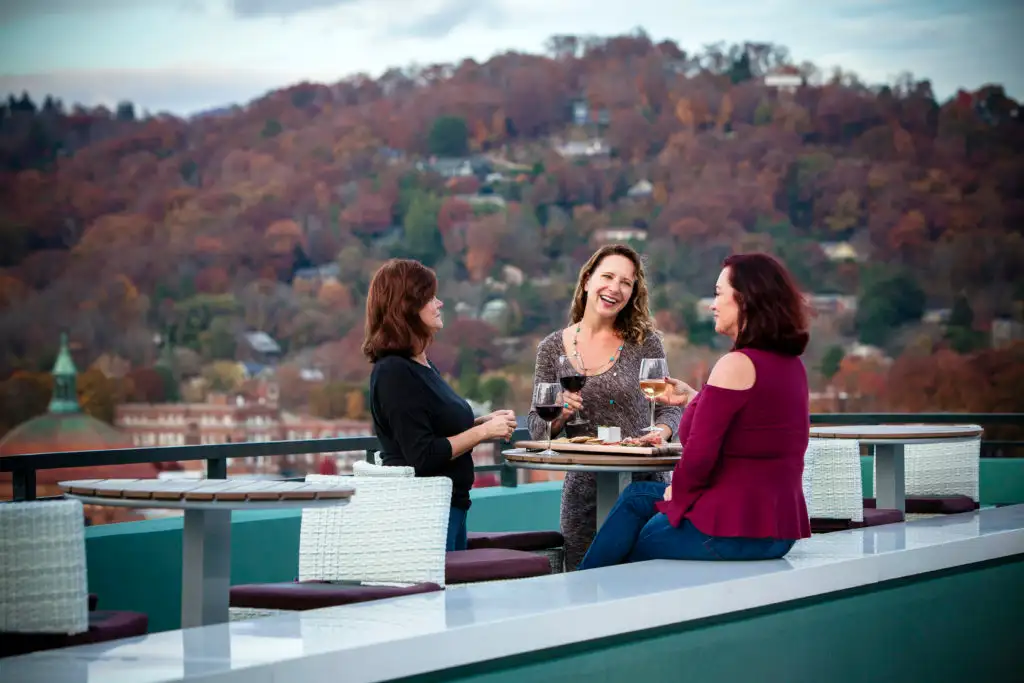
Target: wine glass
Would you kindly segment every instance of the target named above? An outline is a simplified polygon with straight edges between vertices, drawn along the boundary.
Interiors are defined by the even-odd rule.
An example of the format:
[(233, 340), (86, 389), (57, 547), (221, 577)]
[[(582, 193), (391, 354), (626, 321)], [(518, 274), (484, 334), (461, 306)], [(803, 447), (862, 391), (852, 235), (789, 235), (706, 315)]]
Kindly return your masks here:
[[(558, 373), (560, 382), (563, 389), (569, 392), (580, 393), (585, 385), (587, 379), (586, 375), (580, 373), (573, 364), (569, 356), (563, 355), (559, 357)], [(566, 423), (569, 426), (577, 426), (587, 424), (586, 420), (582, 419), (582, 407), (574, 416), (572, 420)]]
[(648, 432), (658, 431), (654, 423), (655, 404), (653, 399), (665, 393), (667, 389), (667, 383), (665, 379), (668, 375), (668, 366), (665, 358), (645, 358), (640, 361), (640, 387), (650, 403), (650, 425), (641, 431)]
[(533, 399), (533, 406), (539, 417), (545, 421), (548, 445), (546, 449), (538, 455), (553, 455), (557, 453), (551, 449), (551, 423), (561, 413), (563, 406), (561, 394), (562, 389), (560, 383), (541, 382), (535, 387)]

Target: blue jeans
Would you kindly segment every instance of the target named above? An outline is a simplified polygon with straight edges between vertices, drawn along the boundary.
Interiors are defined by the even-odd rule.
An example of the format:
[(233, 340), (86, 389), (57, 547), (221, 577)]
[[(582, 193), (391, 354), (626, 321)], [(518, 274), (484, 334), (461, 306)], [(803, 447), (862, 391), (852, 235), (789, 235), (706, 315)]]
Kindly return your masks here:
[(587, 553), (579, 566), (579, 570), (654, 559), (701, 560), (764, 560), (780, 558), (790, 551), (795, 541), (766, 538), (716, 537), (702, 533), (688, 520), (684, 519), (680, 527), (672, 527), (665, 514), (657, 512), (655, 504), (663, 498), (667, 483), (642, 481), (633, 483), (625, 489), (596, 535)]
[(467, 549), (467, 511), (452, 506), (450, 510), (447, 532), (446, 551), (463, 550)]

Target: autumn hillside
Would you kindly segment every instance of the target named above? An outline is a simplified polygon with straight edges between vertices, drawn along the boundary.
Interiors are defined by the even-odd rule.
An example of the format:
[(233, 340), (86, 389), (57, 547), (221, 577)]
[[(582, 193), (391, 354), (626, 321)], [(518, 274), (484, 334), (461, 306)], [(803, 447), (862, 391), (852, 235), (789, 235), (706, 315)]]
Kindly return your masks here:
[(264, 332), (281, 347), (278, 375), (283, 401), (330, 415), (360, 409), (341, 397), (362, 384), (369, 370), (358, 353), (367, 280), (380, 261), (395, 254), (423, 259), (437, 269), (450, 316), (433, 358), (472, 397), (524, 404), (520, 386), (530, 378), (536, 337), (563, 323), (576, 269), (598, 241), (630, 238), (648, 255), (657, 320), (673, 344), (673, 367), (697, 374), (714, 355), (712, 334), (696, 303), (709, 294), (722, 257), (733, 250), (769, 249), (784, 258), (823, 306), (807, 361), (817, 391), (836, 386), (873, 407), (1020, 411), (1023, 362), (1019, 334), (1024, 296), (1024, 135), (1018, 105), (996, 85), (937, 103), (928, 83), (908, 76), (886, 86), (868, 87), (850, 73), (821, 74), (810, 64), (794, 66), (783, 47), (750, 44), (690, 53), (638, 33), (605, 39), (552, 37), (547, 55), (507, 53), (486, 62), (389, 71), (378, 80), (356, 75), (330, 85), (302, 83), (216, 114), (185, 120), (168, 116), (139, 117), (128, 102), (112, 112), (12, 97), (0, 115), (0, 430), (46, 408), (46, 376), (61, 329), (69, 330), (94, 412), (105, 416), (117, 400), (174, 400), (185, 387), (227, 388), (240, 381), (226, 361), (248, 359), (247, 333)]

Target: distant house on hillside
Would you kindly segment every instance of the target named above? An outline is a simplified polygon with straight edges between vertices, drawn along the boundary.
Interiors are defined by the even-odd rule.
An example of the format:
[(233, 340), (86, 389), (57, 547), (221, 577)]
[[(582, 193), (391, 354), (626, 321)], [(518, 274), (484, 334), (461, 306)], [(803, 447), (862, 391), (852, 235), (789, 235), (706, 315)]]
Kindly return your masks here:
[(653, 194), (653, 185), (649, 180), (643, 179), (632, 186), (627, 192), (627, 197), (634, 199), (641, 199), (649, 197)]
[(317, 284), (329, 278), (340, 279), (341, 274), (339, 264), (331, 262), (317, 267), (300, 268), (296, 270), (294, 276), (294, 280), (307, 280)]
[(838, 242), (822, 242), (818, 244), (828, 259), (835, 262), (846, 261), (863, 261), (864, 258), (853, 245), (846, 241)]
[(646, 230), (642, 228), (627, 226), (622, 226), (618, 227), (612, 227), (596, 230), (592, 236), (592, 242), (595, 247), (616, 243), (627, 243), (631, 241), (645, 242), (648, 236)]
[(597, 138), (581, 141), (569, 141), (555, 146), (555, 150), (561, 155), (566, 158), (589, 158), (606, 156), (610, 153), (610, 149), (603, 139)]
[(417, 162), (416, 169), (422, 171), (433, 171), (445, 178), (455, 178), (479, 175), (484, 176), (492, 170), (492, 166), (488, 160), (482, 157), (432, 157), (426, 161)]
[(241, 361), (249, 361), (264, 365), (272, 365), (280, 358), (282, 351), (277, 342), (268, 333), (260, 331), (243, 333), (236, 357)]
[(804, 77), (797, 67), (790, 65), (784, 65), (765, 75), (763, 81), (765, 86), (784, 93), (793, 93), (803, 85), (805, 81)]

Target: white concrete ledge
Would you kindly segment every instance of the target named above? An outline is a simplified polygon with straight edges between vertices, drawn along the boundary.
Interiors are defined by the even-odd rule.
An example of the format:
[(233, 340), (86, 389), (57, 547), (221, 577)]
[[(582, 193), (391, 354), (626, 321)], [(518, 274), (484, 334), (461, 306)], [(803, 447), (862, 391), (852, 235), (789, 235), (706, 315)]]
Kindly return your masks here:
[(91, 683), (235, 682), (260, 683), (335, 681), (366, 683), (425, 673), (544, 649), (747, 610), (1016, 555), (1024, 555), (1024, 504), (899, 524), (816, 536), (798, 543), (785, 559), (767, 562), (686, 562), (656, 561), (518, 581), (454, 587), (442, 592), (158, 634), (111, 644), (91, 645), (0, 660), (0, 679), (6, 682)]

